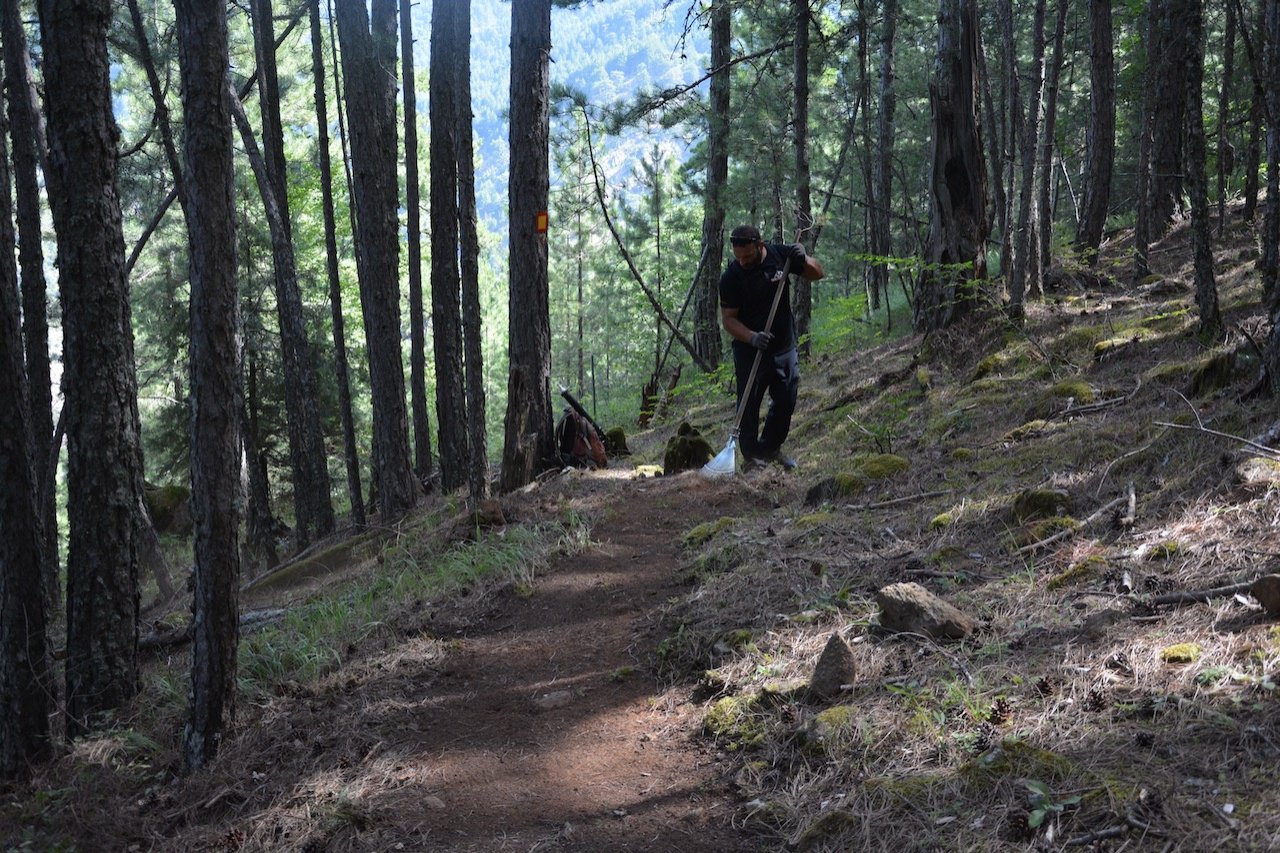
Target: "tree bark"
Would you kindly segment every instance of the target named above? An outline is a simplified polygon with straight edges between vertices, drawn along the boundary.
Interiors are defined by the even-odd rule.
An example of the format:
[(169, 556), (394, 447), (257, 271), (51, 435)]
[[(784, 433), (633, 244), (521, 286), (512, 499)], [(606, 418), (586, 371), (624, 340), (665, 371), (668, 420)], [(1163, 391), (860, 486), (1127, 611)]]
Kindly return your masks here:
[(988, 232), (984, 168), (977, 116), (977, 59), (979, 47), (978, 17), (975, 0), (941, 0), (939, 7), (939, 33), (938, 52), (930, 85), (933, 132), (930, 185), (930, 222), (924, 260), (927, 267), (922, 274), (913, 311), (913, 327), (921, 332), (945, 328), (970, 313), (977, 295), (977, 280), (985, 277), (985, 243)]
[(1080, 221), (1076, 236), (1076, 245), (1089, 265), (1096, 264), (1109, 207), (1114, 163), (1116, 106), (1115, 99), (1115, 66), (1111, 0), (1088, 0), (1090, 83), (1089, 111), (1083, 172), (1084, 176)]
[[(1025, 119), (1022, 126), (1020, 153), (1021, 174), (1018, 209), (1015, 226), (1014, 256), (1008, 283), (1009, 297), (1008, 314), (1016, 321), (1021, 321), (1025, 315), (1025, 294), (1028, 284), (1033, 252), (1038, 252), (1038, 245), (1033, 238), (1036, 227), (1032, 206), (1035, 190), (1036, 151), (1039, 137), (1045, 42), (1044, 28), (1046, 0), (1035, 0), (1032, 29), (1032, 54)], [(1037, 289), (1037, 282), (1031, 281), (1031, 289)]]
[(239, 315), (236, 276), (231, 103), (239, 101), (227, 85), (228, 63), (227, 21), (222, 9), (199, 0), (177, 0), (176, 7), (184, 106), (185, 170), (183, 182), (188, 236), (191, 296), (192, 506), (194, 525), (195, 584), (192, 622), (194, 629), (189, 718), (184, 735), (184, 759), (187, 769), (201, 768), (214, 758), (224, 733), (234, 721), (238, 638), (238, 590), (240, 573), (238, 544), (239, 432)]
[[(809, 0), (793, 0), (795, 33), (793, 46), (794, 60), (793, 139), (795, 158), (797, 241), (805, 245), (806, 251), (813, 252), (814, 223), (812, 209), (808, 127), (809, 119), (809, 64), (810, 18)], [(812, 307), (812, 288), (810, 280), (798, 276), (794, 281), (792, 301), (797, 340), (797, 350), (802, 357), (808, 357)]]
[(345, 339), (345, 323), (338, 258), (327, 102), (325, 91), (325, 68), (323, 58), (323, 36), (319, 11), (320, 0), (309, 0), (309, 10), (315, 107), (317, 119), (317, 149), (320, 172), (326, 255), (326, 262), (334, 348), (334, 361), (344, 442), (348, 493), (351, 506), (351, 519), (358, 528), (364, 527), (366, 523), (350, 389), (349, 368)]
[[(271, 0), (253, 0), (253, 17), (263, 129), (262, 142), (265, 173), (257, 176), (271, 227), (277, 311), (279, 321), (290, 454), (294, 489), (295, 545), (299, 550), (335, 528), (323, 431), (319, 413), (313, 357), (307, 337), (291, 231), (277, 75)], [(273, 196), (275, 211), (272, 215), (266, 194)], [(252, 138), (251, 132), (245, 134), (247, 146)]]
[(486, 398), (483, 353), (483, 334), (479, 274), (480, 254), (477, 219), (470, 77), (471, 0), (462, 0), (455, 17), (458, 79), (457, 114), (458, 196), (460, 228), (460, 260), (464, 357), (466, 372), (466, 413), (468, 453), (468, 489), (473, 505), (489, 495), (489, 481)]
[(890, 213), (896, 103), (895, 70), (896, 30), (898, 11), (897, 0), (885, 0), (883, 7), (883, 20), (880, 38), (879, 101), (876, 148), (872, 163), (870, 226), (870, 250), (875, 259), (870, 269), (872, 295), (872, 303), (877, 306), (881, 295), (887, 295), (889, 283), (889, 267), (886, 259), (893, 254)]
[(62, 600), (59, 575), (55, 475), (43, 462), (51, 455), (54, 428), (49, 347), (47, 296), (42, 243), (41, 203), (37, 168), (42, 157), (40, 119), (34, 98), (30, 58), (18, 0), (4, 0), (0, 8), (0, 28), (3, 38), (5, 84), (13, 165), (22, 307), (22, 338), (24, 342), (31, 439), (34, 455), (38, 510), (46, 553), (44, 586), (51, 612), (60, 606)]
[(68, 513), (66, 707), (68, 735), (77, 736), (100, 722), (104, 713), (122, 706), (138, 689), (137, 639), (139, 550), (137, 508), (141, 503), (142, 473), (133, 346), (116, 167), (117, 128), (113, 116), (107, 41), (112, 5), (108, 0), (39, 0), (50, 151), (47, 181), (58, 243), (59, 282), (63, 311), (64, 349), (63, 391), (68, 415)]
[(1235, 150), (1229, 139), (1228, 124), (1231, 113), (1231, 101), (1235, 71), (1235, 46), (1237, 31), (1237, 3), (1231, 0), (1225, 3), (1226, 9), (1222, 49), (1222, 76), (1218, 106), (1217, 149), (1217, 235), (1220, 239), (1224, 233), (1226, 218), (1227, 185), (1233, 170)]
[[(410, 410), (413, 439), (414, 470), (421, 483), (428, 483), (433, 473), (432, 445), (427, 401), (425, 336), (426, 320), (424, 313), (421, 247), (421, 207), (418, 162), (417, 113), (411, 3), (402, 1), (399, 8), (403, 88), (402, 93), (404, 140), (406, 235), (408, 270), (410, 344)], [(441, 10), (453, 7), (454, 3), (432, 5), (433, 16), (448, 13)], [(431, 79), (435, 84), (435, 54), (433, 37), (431, 57), (433, 63)], [(436, 168), (431, 173), (434, 186)], [(433, 116), (432, 125), (434, 139), (435, 122)], [(438, 165), (432, 152), (432, 163)], [(435, 253), (433, 245), (433, 269)]]
[(450, 491), (468, 482), (465, 381), (462, 347), (459, 252), (460, 236), (457, 163), (460, 157), (457, 134), (459, 118), (456, 40), (458, 2), (435, 4), (432, 11), (430, 108), (431, 190), (431, 230), (432, 252), (431, 277), (432, 318), (436, 382), (436, 404), (442, 489)]
[(510, 212), (509, 313), (520, 322), (510, 323), (510, 364), (501, 483), (502, 492), (522, 487), (555, 457), (550, 394), (550, 336), (546, 233), (539, 233), (539, 217), (546, 215), (549, 190), (549, 54), (551, 46), (550, 0), (524, 0), (512, 4), (510, 99), (510, 155), (509, 200)]
[(32, 766), (51, 757), (50, 716), (54, 691), (47, 637), (48, 613), (45, 590), (50, 553), (43, 536), (38, 484), (33, 463), (34, 456), (22, 341), (19, 322), (19, 301), (7, 152), (0, 121), (0, 394), (8, 403), (0, 408), (0, 534), (0, 779), (11, 780), (28, 777)]
[(357, 212), (359, 249), (357, 255), (373, 403), (374, 465), (380, 515), (385, 519), (397, 518), (414, 505), (420, 488), (413, 474), (408, 442), (402, 358), (400, 348), (398, 201), (396, 167), (396, 10), (394, 0), (373, 0), (369, 15), (363, 0), (341, 0), (336, 4), (338, 31), (341, 42), (352, 161), (354, 206)]
[[(1040, 147), (1038, 209), (1037, 219), (1039, 224), (1038, 266), (1041, 273), (1040, 281), (1051, 265), (1051, 249), (1053, 229), (1053, 171), (1059, 83), (1063, 61), (1063, 51), (1068, 0), (1058, 0), (1057, 11), (1053, 41), (1054, 47), (1047, 67), (1044, 124)], [(1033, 291), (1038, 295), (1043, 291), (1038, 285)]]
[[(1265, 2), (1265, 20), (1264, 77), (1266, 114), (1269, 118), (1266, 125), (1266, 146), (1267, 174), (1264, 217), (1261, 239), (1262, 249), (1259, 265), (1264, 299), (1271, 311), (1279, 304), (1277, 280), (1280, 275), (1280, 173), (1280, 119), (1280, 68), (1277, 64), (1280, 60), (1280, 2)], [(1273, 373), (1273, 383), (1280, 381)]]
[(696, 287), (694, 347), (702, 362), (712, 369), (719, 365), (722, 348), (718, 304), (718, 279), (722, 264), (724, 246), (725, 194), (728, 177), (731, 38), (732, 9), (729, 0), (712, 0), (709, 11), (710, 63), (712, 73), (709, 86), (707, 154), (707, 172), (702, 225), (702, 245), (706, 259)]
[(1189, 61), (1185, 79), (1188, 123), (1186, 133), (1184, 165), (1191, 212), (1191, 228), (1196, 284), (1196, 300), (1199, 311), (1198, 334), (1205, 343), (1215, 343), (1224, 337), (1225, 330), (1220, 313), (1213, 263), (1208, 206), (1208, 183), (1206, 167), (1206, 141), (1203, 123), (1203, 95), (1204, 28), (1202, 0), (1189, 0), (1180, 17), (1179, 29), (1188, 43)]

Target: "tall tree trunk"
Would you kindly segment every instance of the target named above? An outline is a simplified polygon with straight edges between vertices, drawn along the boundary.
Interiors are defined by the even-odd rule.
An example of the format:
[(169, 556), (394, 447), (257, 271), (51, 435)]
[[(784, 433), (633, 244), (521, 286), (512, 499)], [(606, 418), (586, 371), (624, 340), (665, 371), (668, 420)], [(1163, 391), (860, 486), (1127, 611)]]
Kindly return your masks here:
[(870, 250), (876, 260), (871, 267), (871, 285), (874, 306), (882, 294), (888, 295), (889, 267), (885, 259), (892, 255), (892, 240), (890, 219), (896, 102), (895, 73), (896, 27), (898, 11), (897, 0), (885, 0), (883, 7), (883, 20), (880, 38), (879, 113), (877, 123), (877, 138), (875, 154), (872, 162)]
[[(809, 120), (809, 64), (810, 18), (809, 0), (793, 0), (795, 30), (793, 51), (794, 55), (794, 124), (793, 139), (795, 158), (797, 241), (803, 243), (808, 251), (812, 251), (815, 231), (812, 211), (808, 124)], [(792, 300), (797, 339), (797, 349), (803, 358), (809, 354), (808, 338), (811, 324), (812, 304), (811, 283), (802, 277), (796, 277)]]
[[(1044, 28), (1046, 1), (1035, 0), (1032, 29), (1032, 57), (1028, 85), (1026, 113), (1021, 136), (1020, 155), (1021, 175), (1017, 216), (1015, 226), (1015, 245), (1008, 286), (1009, 294), (1008, 313), (1016, 321), (1020, 321), (1025, 315), (1025, 294), (1028, 284), (1032, 253), (1039, 250), (1034, 238), (1036, 227), (1031, 204), (1035, 195), (1035, 171), (1043, 77), (1045, 41)], [(1031, 289), (1038, 290), (1038, 282), (1031, 280)]]
[(470, 77), (471, 0), (461, 0), (455, 20), (456, 29), (458, 93), (457, 97), (458, 167), (458, 193), (461, 249), (460, 256), (463, 337), (466, 374), (466, 414), (468, 450), (468, 488), (473, 504), (489, 495), (487, 420), (483, 349), (483, 335), (479, 275), (480, 254), (477, 219)]
[(253, 16), (263, 126), (262, 143), (265, 165), (265, 186), (261, 187), (264, 198), (269, 191), (273, 197), (278, 216), (270, 217), (277, 306), (279, 320), (296, 521), (295, 545), (300, 549), (314, 539), (331, 533), (335, 525), (311, 348), (307, 338), (291, 232), (277, 74), (271, 0), (253, 0)]
[(467, 456), (466, 407), (462, 345), (459, 252), (460, 237), (457, 164), (460, 155), (456, 130), (459, 118), (456, 42), (458, 2), (433, 4), (432, 17), (430, 91), (431, 219), (431, 300), (436, 383), (436, 404), (442, 489), (450, 491), (468, 482)]
[[(978, 60), (982, 91), (983, 108), (987, 122), (985, 137), (988, 153), (990, 173), (995, 178), (990, 183), (992, 194), (989, 217), (994, 216), (1001, 238), (998, 275), (1007, 278), (1011, 242), (1009, 224), (1010, 209), (1006, 198), (1004, 174), (1005, 152), (1004, 140), (1005, 132), (1004, 110), (997, 108), (990, 82), (990, 75), (987, 68), (985, 44), (980, 44)], [(1001, 74), (1002, 89), (1008, 84)]]
[(731, 28), (732, 10), (729, 0), (712, 0), (708, 14), (712, 73), (709, 86), (707, 156), (707, 173), (703, 212), (702, 242), (705, 259), (696, 286), (694, 347), (702, 362), (714, 369), (719, 364), (722, 344), (719, 321), (718, 298), (718, 281), (723, 256), (725, 208), (724, 195), (728, 177), (728, 151), (730, 92)]
[(19, 315), (19, 301), (7, 152), (0, 121), (0, 393), (7, 404), (0, 408), (0, 534), (0, 779), (10, 780), (28, 777), (32, 765), (48, 760), (52, 751), (49, 721), (54, 691), (48, 648), (45, 564), (51, 556), (42, 535), (39, 490), (33, 462), (33, 447)]
[(1233, 172), (1235, 149), (1229, 139), (1228, 128), (1231, 112), (1231, 101), (1235, 71), (1235, 47), (1237, 27), (1237, 4), (1232, 0), (1227, 0), (1222, 49), (1222, 76), (1218, 106), (1217, 147), (1217, 237), (1222, 238), (1225, 229), (1228, 180)]
[(186, 168), (183, 180), (188, 237), (191, 294), (192, 502), (194, 525), (195, 582), (193, 612), (194, 630), (189, 719), (184, 736), (184, 761), (189, 770), (202, 767), (214, 758), (225, 731), (234, 721), (240, 563), (238, 547), (239, 430), (239, 315), (236, 276), (231, 102), (237, 98), (227, 86), (228, 62), (227, 20), (222, 8), (197, 0), (177, 0), (176, 7), (183, 95)]
[[(1266, 125), (1266, 146), (1267, 174), (1264, 218), (1261, 239), (1262, 251), (1259, 263), (1264, 300), (1272, 310), (1280, 301), (1278, 283), (1280, 272), (1280, 84), (1280, 3), (1269, 0), (1265, 4), (1265, 20), (1264, 77), (1266, 113), (1268, 117)], [(1273, 383), (1280, 380), (1273, 375)]]
[(44, 584), (51, 612), (61, 605), (58, 556), (55, 472), (45, 463), (52, 454), (54, 430), (48, 326), (47, 296), (42, 243), (41, 204), (37, 169), (42, 153), (39, 146), (40, 120), (33, 97), (33, 85), (26, 36), (18, 0), (4, 0), (0, 8), (0, 30), (3, 38), (5, 89), (11, 138), (22, 302), (22, 338), (24, 342), (29, 408), (29, 420), (35, 468), (38, 512), (41, 522), (46, 559), (42, 563), (46, 574)]
[(141, 504), (142, 472), (132, 334), (116, 168), (117, 128), (113, 117), (107, 39), (113, 5), (107, 0), (43, 0), (39, 3), (50, 151), (47, 179), (58, 242), (59, 283), (63, 310), (64, 354), (63, 390), (68, 416), (68, 513), (66, 705), (68, 735), (78, 736), (134, 696), (138, 688), (137, 638), (139, 549), (137, 509)]
[(1204, 342), (1217, 342), (1224, 336), (1225, 330), (1220, 313), (1213, 264), (1208, 207), (1208, 181), (1206, 167), (1206, 142), (1203, 121), (1202, 91), (1204, 51), (1204, 28), (1202, 0), (1189, 0), (1178, 18), (1178, 28), (1188, 43), (1189, 61), (1185, 79), (1188, 123), (1186, 131), (1185, 158), (1186, 180), (1191, 212), (1191, 226), (1196, 286), (1196, 300), (1199, 311), (1198, 333)]
[(976, 70), (980, 38), (975, 0), (940, 0), (938, 53), (930, 88), (933, 133), (931, 157), (929, 232), (925, 249), (925, 264), (913, 309), (913, 327), (922, 332), (945, 328), (968, 314), (976, 298), (977, 280), (985, 277), (985, 243), (987, 234), (985, 177), (977, 115), (978, 95)]
[[(1041, 275), (1035, 281), (1041, 281), (1044, 273), (1050, 268), (1053, 218), (1052, 204), (1053, 170), (1059, 82), (1063, 61), (1063, 51), (1068, 0), (1058, 0), (1057, 14), (1054, 32), (1054, 48), (1047, 67), (1044, 128), (1041, 137), (1039, 171), (1038, 219), (1039, 225), (1039, 268)], [(1037, 287), (1034, 292), (1041, 293), (1041, 289)]]
[(344, 80), (351, 144), (354, 206), (357, 212), (359, 249), (357, 255), (373, 403), (374, 465), (380, 515), (385, 519), (398, 517), (414, 505), (420, 488), (413, 474), (408, 442), (402, 358), (400, 348), (398, 201), (396, 167), (396, 10), (394, 0), (372, 0), (370, 16), (363, 0), (337, 0), (337, 21), (343, 56)]
[(317, 152), (319, 161), (326, 251), (326, 262), (334, 348), (334, 362), (343, 432), (348, 491), (352, 520), (357, 527), (364, 527), (366, 523), (350, 389), (349, 368), (345, 339), (345, 326), (336, 234), (336, 224), (325, 86), (325, 68), (323, 60), (323, 37), (319, 7), (320, 0), (310, 0), (309, 7), (313, 78), (317, 121)]
[(1084, 177), (1080, 220), (1075, 243), (1089, 265), (1096, 264), (1110, 202), (1111, 183), (1114, 163), (1116, 106), (1115, 99), (1115, 66), (1113, 40), (1111, 0), (1088, 0), (1090, 80), (1089, 117), (1086, 133), (1086, 148), (1083, 171)]
[[(399, 7), (403, 88), (402, 99), (403, 110), (406, 225), (406, 241), (408, 260), (410, 349), (410, 405), (415, 473), (422, 484), (428, 483), (433, 473), (432, 446), (427, 402), (425, 337), (426, 319), (424, 314), (421, 248), (421, 211), (418, 158), (417, 117), (415, 67), (413, 54), (412, 7), (411, 2), (401, 2)], [(432, 6), (433, 18), (454, 3)], [(435, 56), (433, 39), (432, 61)], [(435, 80), (434, 66), (431, 80)], [(434, 184), (435, 171), (433, 167), (432, 176)], [(433, 246), (433, 269), (435, 255)]]
[(508, 492), (525, 484), (555, 456), (550, 395), (550, 336), (546, 233), (539, 232), (539, 220), (546, 215), (549, 190), (549, 54), (551, 46), (550, 0), (525, 0), (512, 4), (510, 99), (510, 152), (509, 203), (510, 215), (509, 316), (522, 319), (510, 325), (508, 404), (506, 414), (501, 489)]
[(1184, 164), (1183, 157), (1184, 128), (1187, 120), (1186, 86), (1185, 82), (1190, 62), (1188, 40), (1177, 24), (1188, 0), (1150, 0), (1153, 17), (1153, 31), (1148, 43), (1147, 91), (1154, 89), (1151, 131), (1150, 168), (1148, 199), (1150, 210), (1150, 239), (1157, 239), (1165, 234), (1182, 205)]

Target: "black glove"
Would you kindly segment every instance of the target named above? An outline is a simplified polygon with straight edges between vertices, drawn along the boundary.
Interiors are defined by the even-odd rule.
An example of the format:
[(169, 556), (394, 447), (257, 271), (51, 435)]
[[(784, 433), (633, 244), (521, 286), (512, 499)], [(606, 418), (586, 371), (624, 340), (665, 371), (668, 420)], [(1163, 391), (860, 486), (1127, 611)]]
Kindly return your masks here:
[(771, 343), (774, 337), (772, 333), (765, 331), (752, 332), (750, 342), (752, 346), (760, 350), (766, 350)]

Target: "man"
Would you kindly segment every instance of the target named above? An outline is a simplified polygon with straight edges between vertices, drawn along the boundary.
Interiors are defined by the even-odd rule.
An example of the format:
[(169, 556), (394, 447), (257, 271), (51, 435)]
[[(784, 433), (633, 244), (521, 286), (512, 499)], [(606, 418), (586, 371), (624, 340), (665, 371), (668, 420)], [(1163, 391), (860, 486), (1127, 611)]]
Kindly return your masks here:
[[(734, 258), (728, 265), (718, 283), (723, 327), (731, 336), (736, 375), (738, 404), (741, 412), (739, 443), (748, 467), (758, 466), (772, 461), (791, 471), (796, 462), (781, 453), (798, 397), (799, 376), (794, 321), (790, 306), (789, 277), (783, 270), (811, 281), (821, 279), (825, 274), (821, 262), (807, 255), (802, 244), (765, 244), (756, 226), (742, 225), (733, 229), (730, 236)], [(758, 412), (767, 389), (771, 402), (761, 431)], [(757, 354), (761, 360), (752, 389), (746, 388)], [(776, 296), (778, 300), (775, 316), (769, 321)]]

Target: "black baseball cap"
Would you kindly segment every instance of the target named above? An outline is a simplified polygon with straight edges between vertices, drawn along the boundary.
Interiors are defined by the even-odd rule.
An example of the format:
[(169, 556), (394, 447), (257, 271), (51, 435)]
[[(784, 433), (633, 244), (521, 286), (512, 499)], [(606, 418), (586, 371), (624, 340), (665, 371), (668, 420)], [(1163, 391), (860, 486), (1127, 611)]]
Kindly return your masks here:
[(759, 231), (755, 226), (749, 225), (741, 225), (734, 228), (730, 235), (730, 242), (734, 245), (749, 245), (758, 242), (762, 239)]

